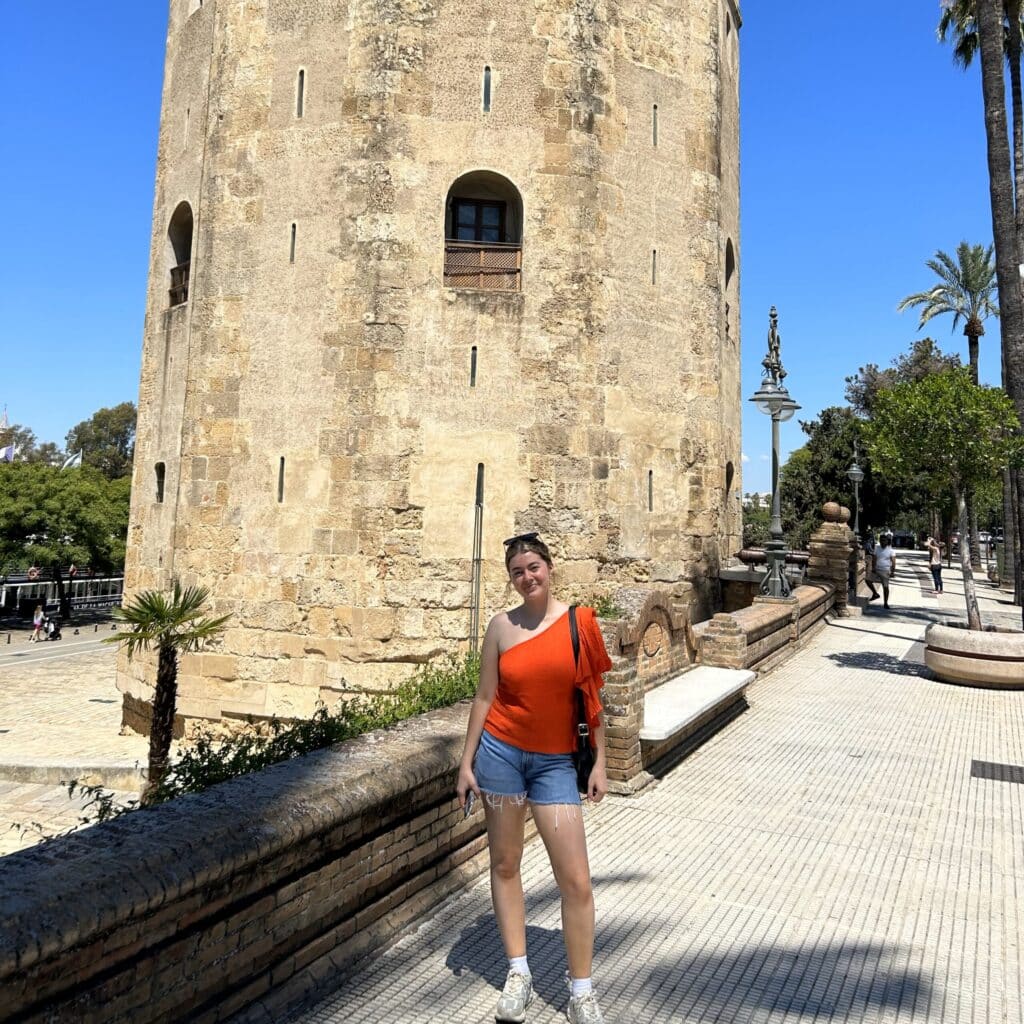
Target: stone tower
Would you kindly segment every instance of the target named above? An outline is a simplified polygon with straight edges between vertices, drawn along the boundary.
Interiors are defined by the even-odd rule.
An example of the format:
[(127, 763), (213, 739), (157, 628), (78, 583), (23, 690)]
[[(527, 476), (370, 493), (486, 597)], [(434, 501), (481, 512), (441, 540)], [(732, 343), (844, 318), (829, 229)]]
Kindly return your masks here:
[[(170, 0), (127, 574), (129, 590), (166, 586), (172, 575), (208, 585), (231, 625), (217, 651), (188, 657), (181, 666), (179, 708), (185, 719), (304, 714), (345, 687), (385, 687), (437, 653), (464, 646), (506, 599), (501, 539), (535, 529), (552, 543), (563, 593), (586, 599), (625, 583), (656, 584), (689, 602), (694, 620), (713, 612), (719, 563), (740, 540), (738, 10), (734, 0), (486, 0)], [(151, 666), (119, 663), (127, 725), (145, 728)]]

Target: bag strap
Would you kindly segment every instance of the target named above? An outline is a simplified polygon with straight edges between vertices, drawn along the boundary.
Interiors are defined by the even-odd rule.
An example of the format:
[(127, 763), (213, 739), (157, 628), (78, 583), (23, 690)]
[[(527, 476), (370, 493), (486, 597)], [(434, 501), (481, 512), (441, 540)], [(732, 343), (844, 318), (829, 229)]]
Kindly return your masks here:
[(575, 665), (578, 670), (580, 654), (580, 642), (576, 616), (576, 605), (571, 605), (569, 609), (569, 622), (571, 638), (573, 648), (574, 660)]

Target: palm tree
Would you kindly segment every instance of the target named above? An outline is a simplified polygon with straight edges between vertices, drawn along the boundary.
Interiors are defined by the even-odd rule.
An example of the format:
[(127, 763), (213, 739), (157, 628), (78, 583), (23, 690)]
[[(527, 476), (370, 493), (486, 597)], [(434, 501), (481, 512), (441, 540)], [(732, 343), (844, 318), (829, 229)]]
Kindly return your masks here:
[[(912, 294), (901, 301), (898, 310), (921, 306), (919, 329), (935, 316), (953, 313), (953, 329), (964, 320), (964, 334), (968, 340), (970, 375), (975, 386), (979, 383), (979, 339), (984, 333), (983, 321), (990, 315), (998, 316), (998, 309), (992, 300), (996, 286), (993, 247), (971, 246), (963, 240), (957, 248), (955, 260), (942, 250), (937, 251), (935, 257), (926, 264), (940, 279), (929, 291)], [(977, 517), (973, 494), (969, 492), (967, 496), (971, 561), (975, 568), (981, 568), (981, 553)]]
[[(1017, 409), (1018, 415), (1024, 423), (1024, 310), (1021, 301), (1019, 266), (1020, 262), (1014, 185), (1011, 170), (1010, 148), (1007, 128), (1003, 66), (1005, 0), (975, 0), (982, 79), (989, 175), (989, 186), (995, 248), (1005, 381), (1006, 389)], [(1015, 491), (1017, 505), (1016, 558), (1017, 592), (1020, 595), (1021, 535), (1023, 502), (1022, 473), (1016, 472)], [(1019, 19), (1019, 4), (1013, 4), (1013, 8)]]
[[(1014, 212), (1017, 264), (1024, 264), (1024, 103), (1021, 83), (1022, 17), (1021, 0), (1003, 0), (1003, 44), (1010, 73), (1013, 138)], [(965, 69), (970, 66), (980, 47), (976, 11), (976, 0), (943, 0), (937, 35), (941, 42), (952, 35), (954, 60)], [(1019, 529), (1024, 535), (1024, 522), (1021, 518), (1016, 495), (1018, 472), (1005, 469), (1003, 475), (1004, 564), (1003, 582), (1014, 581), (1016, 603), (1024, 603), (1024, 590), (1017, 551), (1020, 546)], [(1004, 343), (1001, 347), (1003, 387), (1011, 394), (1004, 330)], [(1009, 31), (1012, 25), (1020, 26), (1020, 31)]]
[(118, 635), (106, 638), (106, 642), (123, 644), (129, 659), (140, 650), (149, 650), (155, 646), (158, 652), (158, 667), (152, 707), (147, 782), (141, 800), (142, 804), (152, 803), (168, 769), (176, 706), (178, 658), (180, 654), (195, 650), (221, 633), (229, 617), (211, 618), (201, 617), (201, 612), (209, 597), (209, 589), (199, 586), (184, 587), (174, 578), (171, 595), (152, 590), (142, 591), (114, 614), (126, 626)]
[(964, 334), (968, 340), (969, 364), (973, 383), (978, 384), (979, 338), (984, 335), (984, 320), (991, 316), (999, 316), (999, 311), (993, 300), (996, 289), (996, 277), (993, 259), (993, 246), (971, 245), (963, 240), (956, 249), (956, 260), (940, 249), (926, 264), (940, 280), (929, 290), (912, 294), (903, 299), (896, 308), (901, 312), (909, 308), (921, 307), (919, 329), (924, 327), (932, 318), (944, 314), (953, 314), (953, 330), (964, 320)]
[[(1013, 137), (1016, 223), (1018, 236), (1018, 263), (1024, 263), (1024, 103), (1022, 99), (1021, 66), (1022, 35), (1024, 28), (1021, 19), (1021, 0), (1004, 0), (1003, 43), (1010, 72)], [(940, 42), (946, 42), (948, 37), (952, 39), (954, 61), (966, 70), (970, 66), (978, 52), (979, 44), (976, 10), (976, 0), (943, 0), (937, 35)], [(1018, 25), (1018, 32), (1009, 31), (1012, 24)]]

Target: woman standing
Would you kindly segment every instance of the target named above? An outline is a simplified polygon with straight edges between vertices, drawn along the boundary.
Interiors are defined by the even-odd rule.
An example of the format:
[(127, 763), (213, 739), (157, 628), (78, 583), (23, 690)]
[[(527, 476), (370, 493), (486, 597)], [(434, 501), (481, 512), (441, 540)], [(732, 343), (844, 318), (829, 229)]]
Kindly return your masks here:
[(937, 594), (942, 594), (943, 590), (941, 574), (942, 570), (941, 557), (941, 549), (942, 545), (932, 536), (928, 536), (926, 540), (926, 547), (929, 553), (929, 568), (933, 578), (934, 588), (933, 593)]
[(505, 540), (505, 561), (510, 581), (523, 603), (495, 616), (488, 625), (482, 646), (480, 683), (471, 710), (456, 791), (462, 803), (481, 796), (485, 811), (490, 852), (492, 898), (498, 926), (510, 967), (495, 1017), (498, 1022), (523, 1022), (534, 993), (527, 956), (524, 897), (520, 873), (527, 802), (546, 848), (561, 896), (563, 933), (568, 961), (569, 1002), (566, 1016), (572, 1024), (604, 1024), (591, 982), (595, 914), (586, 842), (572, 752), (576, 747), (576, 688), (581, 690), (596, 761), (584, 796), (596, 804), (607, 794), (603, 724), (600, 699), (601, 674), (612, 667), (592, 608), (578, 608), (579, 662), (574, 656), (569, 607), (551, 595), (552, 560), (547, 547), (535, 532)]
[(44, 614), (42, 605), (37, 605), (33, 615), (33, 632), (29, 642), (39, 642), (42, 638), (42, 633), (44, 618)]

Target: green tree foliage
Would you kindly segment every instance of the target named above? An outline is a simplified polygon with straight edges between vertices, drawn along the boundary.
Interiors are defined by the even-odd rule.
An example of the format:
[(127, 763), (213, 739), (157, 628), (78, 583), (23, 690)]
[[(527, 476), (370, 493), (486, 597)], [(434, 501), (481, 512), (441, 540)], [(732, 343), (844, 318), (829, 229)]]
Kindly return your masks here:
[(855, 512), (854, 487), (846, 473), (854, 459), (855, 445), (861, 444), (859, 464), (866, 474), (859, 488), (860, 503), (859, 520), (862, 529), (890, 521), (902, 501), (902, 495), (876, 479), (862, 443), (863, 422), (849, 407), (833, 406), (822, 410), (817, 419), (799, 424), (809, 438), (805, 445), (791, 453), (780, 474), (780, 483), (784, 532), (791, 547), (802, 550), (807, 548), (811, 533), (821, 524), (823, 503), (834, 499)]
[(180, 654), (196, 650), (205, 642), (220, 636), (229, 617), (209, 618), (202, 613), (209, 598), (209, 589), (198, 586), (183, 587), (175, 578), (170, 595), (151, 590), (140, 592), (127, 604), (114, 613), (124, 626), (117, 637), (108, 637), (106, 641), (123, 645), (130, 660), (136, 653), (156, 648), (158, 658), (157, 673), (152, 707), (147, 782), (142, 798), (143, 805), (152, 802), (167, 773), (176, 707), (178, 658)]
[(979, 338), (984, 335), (984, 320), (991, 316), (999, 316), (999, 311), (994, 300), (996, 285), (995, 266), (993, 260), (993, 246), (971, 245), (963, 240), (957, 248), (955, 260), (944, 251), (938, 249), (934, 258), (925, 263), (940, 279), (930, 289), (907, 296), (898, 305), (898, 311), (920, 307), (919, 328), (923, 328), (933, 317), (950, 313), (953, 317), (953, 330), (963, 321), (964, 327), (963, 333), (968, 338), (969, 362), (974, 382), (978, 383)]
[(873, 410), (875, 398), (880, 390), (893, 387), (899, 384), (923, 379), (928, 375), (959, 367), (962, 361), (956, 353), (943, 353), (931, 338), (927, 337), (913, 342), (909, 351), (893, 360), (891, 366), (883, 370), (875, 364), (869, 363), (859, 369), (856, 375), (845, 378), (845, 398), (852, 408), (860, 417), (870, 417)]
[[(1018, 422), (1014, 406), (1002, 390), (973, 384), (968, 370), (962, 368), (932, 375), (879, 392), (875, 400), (874, 415), (866, 430), (871, 458), (878, 472), (891, 481), (921, 475), (935, 493), (951, 493), (957, 508), (961, 537), (967, 536), (966, 492), (992, 484), (1007, 463), (1018, 463), (1024, 450), (1024, 439), (1017, 436)], [(969, 624), (973, 630), (981, 626), (967, 546), (961, 544), (961, 562)]]
[(755, 547), (763, 547), (770, 538), (770, 523), (771, 515), (770, 500), (763, 502), (760, 495), (754, 493), (746, 496), (743, 505), (743, 544), (744, 548)]
[(41, 463), (0, 463), (0, 571), (9, 572), (35, 566), (54, 570), (63, 615), (68, 615), (69, 604), (64, 588), (64, 572), (72, 564), (104, 569), (117, 569), (123, 566), (128, 522), (129, 488), (127, 481), (109, 481), (97, 470), (89, 466), (66, 470)]
[(17, 452), (17, 460), (50, 465), (62, 463), (65, 454), (52, 442), (38, 442), (33, 430), (18, 424), (13, 424), (0, 430), (0, 448), (6, 448), (13, 444)]
[(131, 475), (134, 452), (137, 412), (133, 402), (123, 402), (111, 408), (101, 408), (89, 419), (80, 423), (71, 429), (66, 436), (66, 449), (69, 454), (84, 450), (84, 463), (97, 467), (109, 480)]

